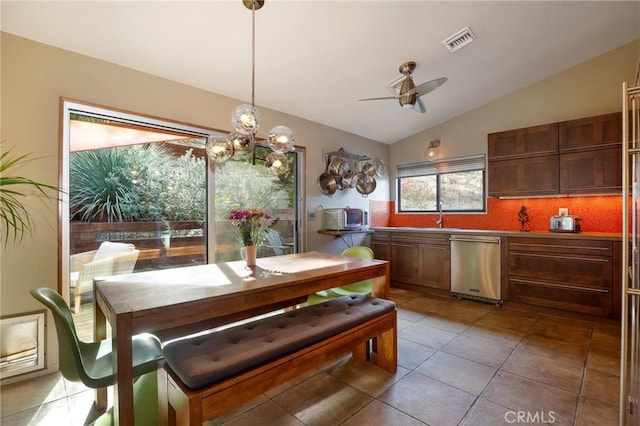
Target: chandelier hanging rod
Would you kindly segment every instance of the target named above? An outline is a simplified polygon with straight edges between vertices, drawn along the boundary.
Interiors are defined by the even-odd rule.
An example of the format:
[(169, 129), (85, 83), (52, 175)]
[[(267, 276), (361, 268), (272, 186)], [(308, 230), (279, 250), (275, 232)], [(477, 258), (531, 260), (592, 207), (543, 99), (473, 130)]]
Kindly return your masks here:
[[(256, 37), (255, 12), (264, 5), (265, 0), (242, 0), (244, 7), (252, 11), (251, 72), (251, 105), (243, 104), (236, 107), (232, 112), (231, 121), (234, 132), (228, 135), (211, 138), (207, 141), (206, 148), (207, 154), (214, 164), (221, 165), (233, 157), (236, 151), (254, 151), (252, 156), (255, 160), (255, 136), (260, 125), (260, 113), (255, 107), (255, 73)], [(282, 125), (277, 125), (270, 130), (267, 136), (267, 144), (272, 151), (265, 160), (265, 165), (276, 174), (283, 175), (288, 174), (288, 161), (285, 153), (294, 150), (295, 139), (292, 130)]]
[(252, 81), (251, 88), (252, 86), (251, 99), (251, 105), (255, 107), (255, 47), (256, 43), (255, 38), (255, 11), (260, 9), (264, 4), (264, 0), (243, 0), (244, 6), (252, 11)]

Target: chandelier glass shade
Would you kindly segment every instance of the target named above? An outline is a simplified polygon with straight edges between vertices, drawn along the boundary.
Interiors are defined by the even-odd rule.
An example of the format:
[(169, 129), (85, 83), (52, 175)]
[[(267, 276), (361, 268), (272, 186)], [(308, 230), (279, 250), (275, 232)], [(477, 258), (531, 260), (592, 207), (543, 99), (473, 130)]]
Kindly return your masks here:
[(281, 125), (275, 127), (269, 132), (268, 137), (268, 144), (272, 151), (281, 153), (285, 152), (292, 151), (294, 147), (294, 136), (292, 131), (288, 127)]
[(267, 155), (265, 162), (265, 166), (275, 174), (278, 175), (286, 175), (289, 171), (289, 165), (287, 157), (284, 153), (280, 152), (272, 152)]
[(235, 152), (241, 152), (250, 151), (254, 149), (254, 138), (249, 135), (242, 134), (235, 132), (228, 135), (233, 145)]
[(239, 133), (245, 135), (253, 135), (258, 131), (260, 124), (260, 115), (258, 111), (253, 105), (243, 104), (236, 107), (233, 111), (231, 121), (234, 130)]
[(234, 146), (231, 140), (228, 136), (217, 136), (209, 139), (205, 147), (207, 154), (212, 161), (217, 164), (221, 164), (225, 162), (231, 158), (234, 154)]
[[(217, 164), (222, 164), (234, 156), (234, 152), (242, 152), (253, 151), (255, 147), (255, 136), (260, 126), (261, 117), (259, 112), (255, 107), (255, 11), (261, 8), (264, 4), (264, 0), (243, 0), (243, 5), (252, 12), (252, 63), (251, 104), (241, 104), (232, 111), (231, 122), (234, 132), (226, 137), (216, 137), (211, 139), (206, 146), (207, 153), (212, 161)], [(294, 134), (287, 126), (277, 125), (268, 134), (267, 142), (269, 147), (273, 152), (269, 154), (265, 160), (265, 165), (275, 173), (282, 175), (288, 172), (288, 162), (285, 153), (294, 150)]]

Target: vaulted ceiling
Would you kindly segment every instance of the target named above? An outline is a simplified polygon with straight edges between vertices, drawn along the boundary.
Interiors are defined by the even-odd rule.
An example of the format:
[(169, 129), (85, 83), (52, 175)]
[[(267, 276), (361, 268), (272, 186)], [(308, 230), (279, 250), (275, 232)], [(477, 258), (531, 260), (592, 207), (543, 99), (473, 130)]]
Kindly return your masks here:
[[(256, 14), (255, 104), (270, 108), (385, 143), (390, 144), (627, 43), (640, 38), (640, 1), (497, 1), (339, 1), (309, 0), (289, 1), (269, 0)], [(238, 1), (67, 1), (4, 1), (0, 4), (3, 31), (242, 100), (251, 101), (251, 12)], [(417, 84), (444, 76), (449, 80), (438, 89), (421, 97), (427, 109), (424, 115), (401, 107), (395, 99), (359, 102), (360, 98), (390, 96), (387, 84), (401, 77), (397, 67), (410, 59), (418, 64), (413, 76)], [(476, 41), (452, 53), (441, 42), (468, 25), (476, 36)]]

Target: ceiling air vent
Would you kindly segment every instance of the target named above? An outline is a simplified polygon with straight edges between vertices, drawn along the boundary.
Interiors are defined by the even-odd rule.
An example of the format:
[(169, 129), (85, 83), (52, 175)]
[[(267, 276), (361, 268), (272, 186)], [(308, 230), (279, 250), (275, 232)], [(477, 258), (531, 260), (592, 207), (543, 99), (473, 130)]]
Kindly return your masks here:
[(469, 27), (465, 27), (465, 28), (456, 33), (448, 38), (442, 42), (452, 53), (463, 47), (475, 41), (476, 37), (475, 35)]

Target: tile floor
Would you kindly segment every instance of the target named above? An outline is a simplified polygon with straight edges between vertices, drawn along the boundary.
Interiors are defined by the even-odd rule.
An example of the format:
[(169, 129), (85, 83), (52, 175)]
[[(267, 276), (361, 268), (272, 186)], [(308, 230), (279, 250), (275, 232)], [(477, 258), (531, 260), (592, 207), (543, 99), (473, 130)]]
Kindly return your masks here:
[[(477, 302), (437, 297), (400, 289), (393, 289), (392, 293), (399, 310), (398, 352), (399, 364), (397, 373), (393, 375), (372, 365), (346, 356), (283, 385), (211, 421), (206, 425), (378, 425), (383, 426), (426, 425), (457, 425), (490, 426), (516, 424), (518, 413), (532, 423), (548, 423), (556, 425), (616, 425), (618, 416), (619, 370), (619, 323), (533, 309), (527, 306), (507, 303), (501, 308)], [(50, 374), (31, 381), (6, 386), (1, 389), (1, 425), (83, 425), (91, 417), (92, 391), (63, 379), (57, 374)]]

